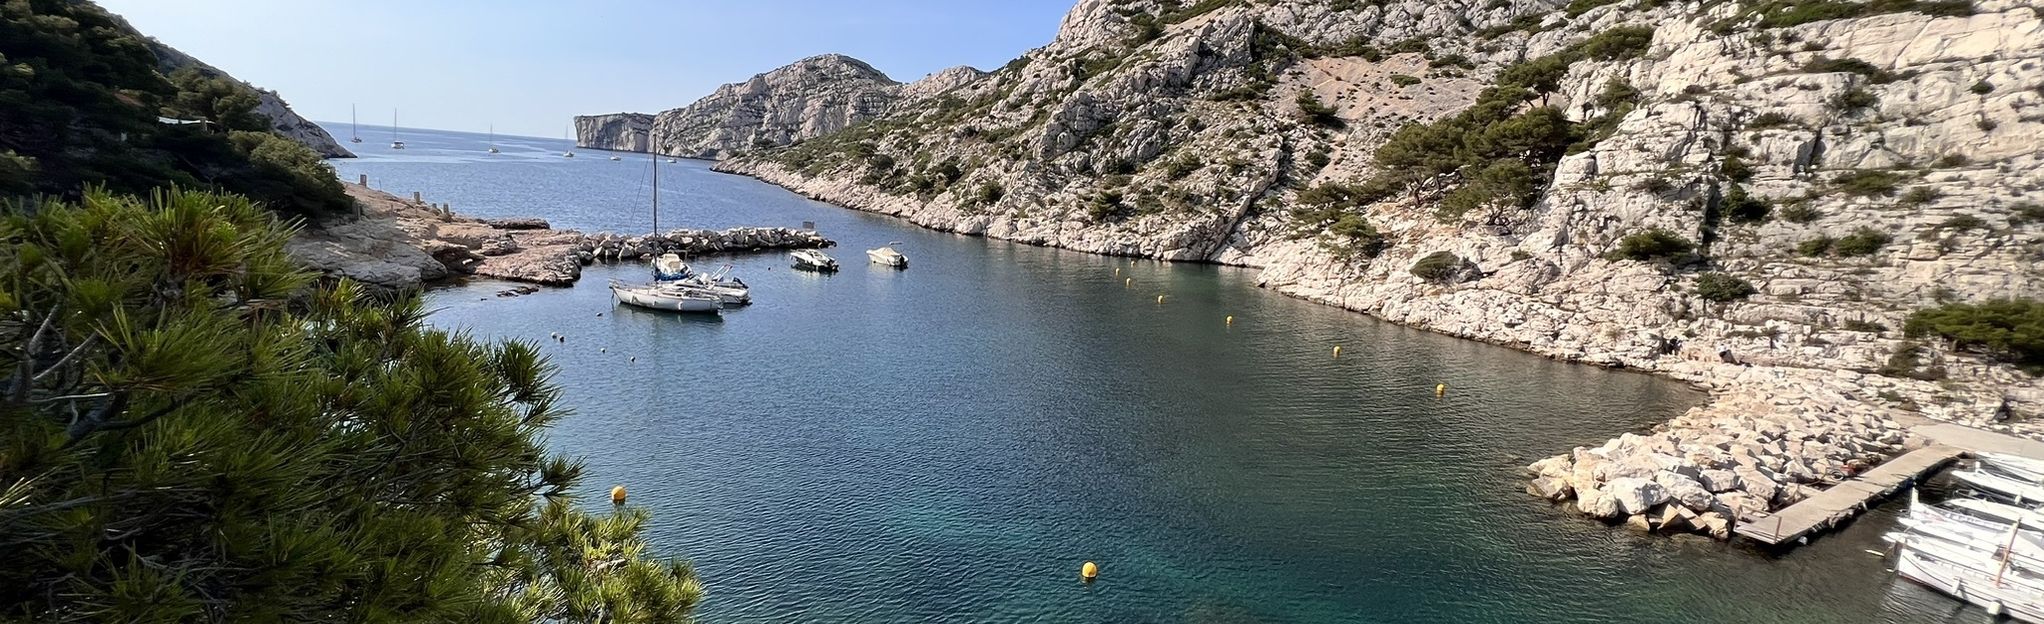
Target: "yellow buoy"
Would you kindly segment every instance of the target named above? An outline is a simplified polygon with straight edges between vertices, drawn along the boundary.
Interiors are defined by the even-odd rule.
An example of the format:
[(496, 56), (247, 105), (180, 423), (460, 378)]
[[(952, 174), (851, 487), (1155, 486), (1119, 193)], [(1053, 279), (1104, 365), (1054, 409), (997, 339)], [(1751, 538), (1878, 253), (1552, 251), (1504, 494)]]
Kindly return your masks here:
[(1226, 317), (1225, 322), (1227, 325), (1232, 326), (1235, 318), (1231, 315)]
[(621, 505), (625, 503), (627, 496), (625, 486), (619, 485), (613, 487), (610, 492), (611, 499), (614, 505)]
[(1117, 267), (1114, 270), (1114, 275), (1119, 276), (1121, 268)]
[(1165, 303), (1165, 295), (1160, 294), (1155, 301), (1159, 304)]
[(1437, 398), (1438, 397), (1444, 396), (1447, 387), (1445, 383), (1439, 383), (1435, 389)]
[(1124, 286), (1127, 288), (1132, 286), (1132, 277), (1130, 278), (1125, 278)]
[(1342, 347), (1338, 345), (1333, 348), (1333, 357), (1337, 359), (1341, 356)]
[(1098, 571), (1098, 567), (1093, 561), (1087, 561), (1082, 564), (1080, 571), (1080, 575), (1083, 580), (1089, 582), (1093, 581), (1097, 577)]

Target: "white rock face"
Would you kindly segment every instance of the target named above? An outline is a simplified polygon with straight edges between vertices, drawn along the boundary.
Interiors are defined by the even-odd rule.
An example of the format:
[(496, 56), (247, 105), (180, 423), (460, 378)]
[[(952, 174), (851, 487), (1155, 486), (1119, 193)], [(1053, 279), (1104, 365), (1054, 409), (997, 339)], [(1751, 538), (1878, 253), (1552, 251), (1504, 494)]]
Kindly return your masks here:
[(710, 95), (684, 107), (651, 115), (629, 113), (576, 117), (577, 140), (580, 145), (630, 151), (648, 151), (647, 135), (659, 154), (715, 159), (754, 149), (776, 147), (842, 130), (856, 123), (879, 117), (902, 105), (921, 102), (979, 78), (984, 73), (967, 66), (951, 67), (909, 84), (898, 83), (862, 61), (844, 55), (830, 54), (807, 58), (741, 82), (723, 85)]
[[(1908, 345), (1900, 329), (1910, 312), (1942, 302), (2044, 295), (2044, 41), (2044, 17), (2024, 5), (1986, 0), (1968, 17), (1893, 12), (1772, 29), (1734, 20), (1722, 35), (1712, 26), (1739, 13), (1734, 5), (1612, 3), (1572, 17), (1539, 0), (1354, 3), (1296, 1), (1215, 3), (1083, 0), (1067, 16), (1055, 40), (996, 71), (850, 131), (726, 160), (717, 169), (755, 176), (815, 198), (944, 230), (1099, 253), (1261, 267), (1264, 287), (1418, 327), (1579, 362), (1642, 369), (1704, 387), (1713, 401), (1645, 434), (1534, 466), (1537, 496), (1572, 490), (1587, 513), (1606, 518), (1646, 513), (1615, 502), (1614, 480), (1686, 478), (1715, 502), (1684, 486), (1683, 508), (1714, 508), (1718, 517), (1766, 511), (1900, 452), (1907, 436), (1898, 412), (2036, 437), (2044, 433), (2044, 383), (2009, 366), (1924, 343), (1916, 373), (1942, 372), (1942, 383), (1876, 374)], [(1556, 164), (1532, 206), (1441, 218), (1441, 191), (1404, 192), (1343, 208), (1383, 237), (1376, 257), (1338, 252), (1348, 241), (1295, 218), (1302, 190), (1329, 183), (1356, 185), (1377, 175), (1376, 152), (1398, 128), (1451, 116), (1470, 106), (1504, 68), (1622, 27), (1651, 28), (1650, 41), (1636, 58), (1574, 60), (1544, 102), (1585, 127), (1606, 119), (1601, 97), (1615, 81), (1638, 91), (1637, 102)], [(1622, 238), (1661, 228), (1701, 245), (1696, 264), (1610, 259)], [(1726, 303), (1700, 297), (1697, 278), (1707, 270), (1743, 279), (1758, 292)], [(1471, 267), (1460, 280), (1421, 279), (1410, 270), (1419, 259), (1447, 251)], [(1741, 220), (1723, 215), (1735, 192), (1772, 204), (1764, 218)], [(1888, 241), (1854, 256), (1818, 243), (1846, 237)], [(1308, 93), (1339, 123), (1315, 123), (1299, 102)], [(1721, 532), (1708, 521), (1687, 523), (1701, 532)]]

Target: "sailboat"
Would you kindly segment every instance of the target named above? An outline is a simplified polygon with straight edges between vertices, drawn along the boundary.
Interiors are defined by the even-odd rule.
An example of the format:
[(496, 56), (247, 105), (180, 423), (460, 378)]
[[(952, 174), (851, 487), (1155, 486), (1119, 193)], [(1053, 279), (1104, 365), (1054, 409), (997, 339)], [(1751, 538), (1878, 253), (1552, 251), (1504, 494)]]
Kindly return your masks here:
[[(564, 133), (564, 137), (572, 142), (574, 139), (572, 121)], [(562, 156), (566, 158), (573, 158), (576, 154), (571, 150), (563, 152)]]
[(489, 129), (489, 142), (488, 153), (500, 153), (500, 151), (494, 144), (494, 127), (492, 123)]
[(392, 136), (391, 149), (405, 149), (405, 143), (397, 138), (397, 112), (395, 108), (393, 111)]
[[(614, 279), (609, 285), (618, 302), (643, 308), (680, 312), (719, 313), (726, 300), (726, 295), (679, 281), (657, 282), (644, 285), (628, 284)], [(658, 235), (658, 155), (652, 157), (652, 233)], [(656, 279), (661, 270), (661, 265), (673, 254), (666, 254), (655, 264)], [(672, 263), (681, 265), (680, 269), (685, 271), (685, 265), (675, 258)], [(750, 297), (738, 292), (747, 303)]]
[(351, 103), (351, 143), (361, 143), (362, 141), (359, 135), (357, 120), (357, 116), (355, 106)]

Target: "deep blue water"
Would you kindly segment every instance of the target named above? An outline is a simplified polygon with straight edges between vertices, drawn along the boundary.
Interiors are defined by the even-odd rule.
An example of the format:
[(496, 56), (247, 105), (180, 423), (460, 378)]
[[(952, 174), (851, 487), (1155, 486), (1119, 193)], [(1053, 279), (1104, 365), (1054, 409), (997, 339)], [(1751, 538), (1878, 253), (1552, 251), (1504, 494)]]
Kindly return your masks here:
[[(1846, 531), (1780, 557), (1704, 540), (1644, 536), (1582, 520), (1523, 493), (1519, 468), (1532, 460), (1663, 421), (1700, 398), (1682, 386), (1646, 376), (1573, 365), (1397, 326), (1256, 289), (1252, 270), (1110, 258), (945, 234), (804, 199), (688, 160), (662, 167), (663, 227), (817, 224), (847, 268), (833, 277), (789, 271), (781, 254), (695, 259), (698, 266), (733, 261), (760, 303), (710, 319), (614, 307), (606, 278), (642, 279), (643, 265), (591, 266), (580, 285), (500, 300), (501, 283), (475, 282), (433, 291), (434, 323), (485, 336), (541, 342), (575, 412), (551, 433), (555, 448), (588, 459), (587, 501), (620, 483), (656, 515), (649, 532), (663, 553), (694, 560), (710, 593), (699, 614), (707, 622), (1744, 622), (1987, 621), (1983, 614), (1896, 579), (1870, 554), (1893, 512), (1877, 511)], [(332, 161), (343, 176), (485, 216), (543, 216), (559, 227), (643, 231), (648, 222), (648, 159), (584, 149), (564, 160), (565, 140), (498, 137), (503, 154), (485, 154), (483, 135), (406, 129), (402, 153), (366, 136), (358, 159)], [(866, 265), (861, 250), (897, 240), (913, 265), (903, 272)], [(1081, 585), (1075, 572), (1086, 559), (1102, 564), (1100, 581)]]

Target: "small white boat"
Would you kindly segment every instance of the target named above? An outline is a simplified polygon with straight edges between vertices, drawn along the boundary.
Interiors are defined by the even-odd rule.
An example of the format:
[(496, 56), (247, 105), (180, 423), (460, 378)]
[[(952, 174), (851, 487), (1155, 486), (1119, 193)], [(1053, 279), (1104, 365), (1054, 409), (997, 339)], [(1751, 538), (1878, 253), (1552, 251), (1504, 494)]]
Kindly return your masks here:
[(2012, 618), (2032, 622), (2044, 622), (2044, 600), (2040, 600), (2037, 585), (2024, 582), (2026, 575), (2007, 570), (2006, 566), (1986, 557), (1953, 556), (1949, 551), (1935, 552), (1904, 547), (1897, 553), (1896, 571), (1902, 577), (1981, 607), (1993, 615), (2006, 615)]
[(718, 313), (722, 308), (722, 300), (719, 296), (696, 289), (672, 284), (634, 285), (614, 281), (609, 285), (618, 302), (639, 307), (667, 311), (693, 313)]
[(691, 276), (691, 270), (688, 264), (681, 259), (679, 255), (672, 253), (666, 253), (658, 257), (653, 263), (654, 278), (661, 281), (680, 280)]
[(608, 160), (615, 161), (621, 161), (621, 157), (617, 156), (611, 156)]
[(567, 158), (572, 158), (576, 155), (571, 151), (567, 151), (562, 154), (562, 157)]
[(2033, 502), (2044, 502), (2044, 485), (2029, 483), (1990, 472), (1977, 469), (1969, 471), (1954, 471), (1952, 476), (1964, 483), (1988, 492), (2013, 499), (2015, 503)]
[(836, 272), (839, 268), (838, 262), (818, 250), (812, 249), (802, 249), (791, 252), (792, 268), (823, 272)]
[(2044, 513), (2013, 505), (1977, 499), (1955, 498), (1944, 501), (1941, 505), (1952, 510), (2005, 525), (2020, 520), (2030, 526), (2037, 527), (2044, 527)]
[(726, 265), (713, 274), (694, 273), (680, 280), (681, 284), (699, 289), (719, 296), (726, 305), (747, 305), (751, 303), (748, 286), (740, 279), (729, 276), (730, 265)]
[(2020, 456), (2000, 453), (1983, 452), (1977, 454), (1979, 463), (1990, 471), (2015, 479), (2037, 484), (2044, 484), (2044, 460), (2038, 460)]
[(405, 149), (405, 141), (393, 141), (390, 146), (393, 149)]
[(891, 246), (901, 244), (897, 242), (879, 248), (868, 250), (866, 253), (872, 263), (880, 264), (897, 268), (907, 268), (909, 262), (905, 256)]
[(665, 162), (672, 164), (672, 163), (676, 163), (678, 162), (676, 159), (670, 158), (665, 160), (667, 161)]
[(492, 123), (489, 130), (489, 142), (488, 153), (500, 153), (500, 151), (494, 144), (494, 128)]

